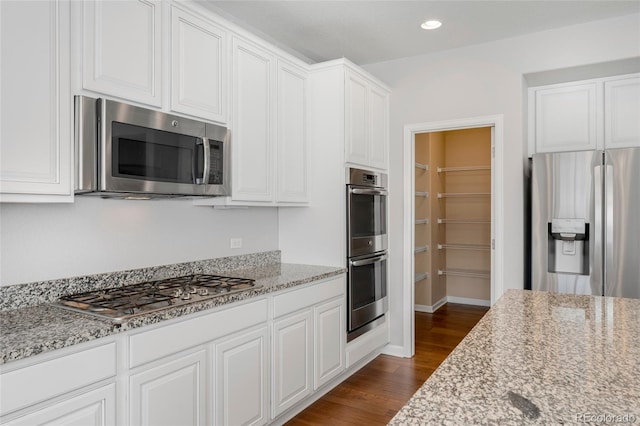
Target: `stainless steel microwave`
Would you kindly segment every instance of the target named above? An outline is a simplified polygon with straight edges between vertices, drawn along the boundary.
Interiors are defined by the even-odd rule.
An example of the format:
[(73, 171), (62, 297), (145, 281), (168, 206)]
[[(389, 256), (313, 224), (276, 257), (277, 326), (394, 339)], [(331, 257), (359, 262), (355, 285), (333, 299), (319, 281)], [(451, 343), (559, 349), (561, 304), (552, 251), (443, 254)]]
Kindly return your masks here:
[(110, 100), (75, 96), (75, 161), (76, 165), (75, 194), (97, 194), (104, 197), (137, 198), (192, 196), (213, 196), (230, 195), (230, 140), (228, 130), (224, 127)]

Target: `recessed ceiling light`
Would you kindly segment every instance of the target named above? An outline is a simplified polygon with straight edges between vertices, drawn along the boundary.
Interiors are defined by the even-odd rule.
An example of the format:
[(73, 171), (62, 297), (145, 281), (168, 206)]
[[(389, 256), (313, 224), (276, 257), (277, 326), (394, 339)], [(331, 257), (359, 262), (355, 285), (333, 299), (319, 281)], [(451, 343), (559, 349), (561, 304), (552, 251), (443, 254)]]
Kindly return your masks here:
[(421, 28), (427, 30), (433, 30), (438, 28), (441, 27), (442, 23), (440, 21), (436, 20), (427, 20), (421, 24)]

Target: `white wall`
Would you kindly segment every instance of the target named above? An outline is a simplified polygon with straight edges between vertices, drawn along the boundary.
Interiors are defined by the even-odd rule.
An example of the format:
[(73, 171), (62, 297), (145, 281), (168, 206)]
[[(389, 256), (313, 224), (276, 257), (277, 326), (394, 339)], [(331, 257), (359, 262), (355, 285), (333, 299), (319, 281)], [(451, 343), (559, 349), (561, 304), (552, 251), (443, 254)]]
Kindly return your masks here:
[[(71, 204), (0, 204), (0, 286), (174, 263), (273, 250), (278, 250), (278, 217), (276, 208), (229, 209), (225, 210), (195, 206), (188, 200), (151, 200), (143, 201), (109, 200), (91, 196), (80, 196)], [(230, 237), (243, 238), (243, 248), (229, 249)]]
[[(404, 125), (503, 114), (504, 118), (504, 184), (501, 190), (505, 197), (504, 222), (505, 231), (504, 288), (523, 288), (523, 205), (524, 159), (526, 155), (525, 124), (523, 74), (616, 60), (640, 56), (640, 15), (633, 15), (552, 30), (444, 52), (369, 65), (364, 68), (391, 86), (390, 209), (390, 267), (392, 282), (404, 282), (402, 267), (403, 246), (408, 242), (403, 235), (403, 199), (404, 195), (402, 148)], [(390, 291), (391, 345), (404, 346), (402, 329), (410, 324), (402, 324), (402, 286), (394, 285)]]

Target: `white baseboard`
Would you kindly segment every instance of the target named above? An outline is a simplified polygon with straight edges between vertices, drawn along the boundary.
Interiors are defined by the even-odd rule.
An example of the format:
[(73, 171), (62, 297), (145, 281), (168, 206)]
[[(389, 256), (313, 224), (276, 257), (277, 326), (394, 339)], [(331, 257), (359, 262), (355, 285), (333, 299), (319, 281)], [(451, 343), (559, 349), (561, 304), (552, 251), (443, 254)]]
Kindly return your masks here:
[(451, 296), (447, 296), (447, 302), (461, 304), (490, 307), (491, 305), (490, 300), (477, 299), (460, 297)]
[(414, 310), (418, 312), (433, 313), (437, 311), (441, 307), (447, 303), (453, 303), (471, 305), (478, 306), (482, 306), (491, 307), (490, 300), (477, 299), (460, 297), (450, 296), (446, 296), (440, 300), (433, 305), (414, 305)]
[(387, 345), (381, 349), (383, 354), (398, 357), (408, 358), (412, 356), (411, 355), (406, 353), (405, 350), (406, 349), (404, 346), (396, 345)]
[(433, 313), (437, 311), (440, 307), (444, 306), (447, 302), (447, 297), (445, 296), (434, 304), (435, 305), (417, 305), (419, 304), (414, 305), (414, 310), (420, 312)]

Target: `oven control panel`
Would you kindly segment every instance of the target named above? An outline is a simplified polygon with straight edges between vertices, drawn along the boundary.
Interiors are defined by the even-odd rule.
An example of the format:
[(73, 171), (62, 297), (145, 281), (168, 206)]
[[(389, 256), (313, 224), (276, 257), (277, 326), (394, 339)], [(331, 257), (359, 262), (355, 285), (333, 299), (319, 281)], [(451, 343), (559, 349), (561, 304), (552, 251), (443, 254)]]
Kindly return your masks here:
[(353, 168), (348, 168), (348, 185), (358, 185), (372, 187), (378, 187), (387, 188), (387, 175), (383, 173), (376, 172), (365, 170)]

